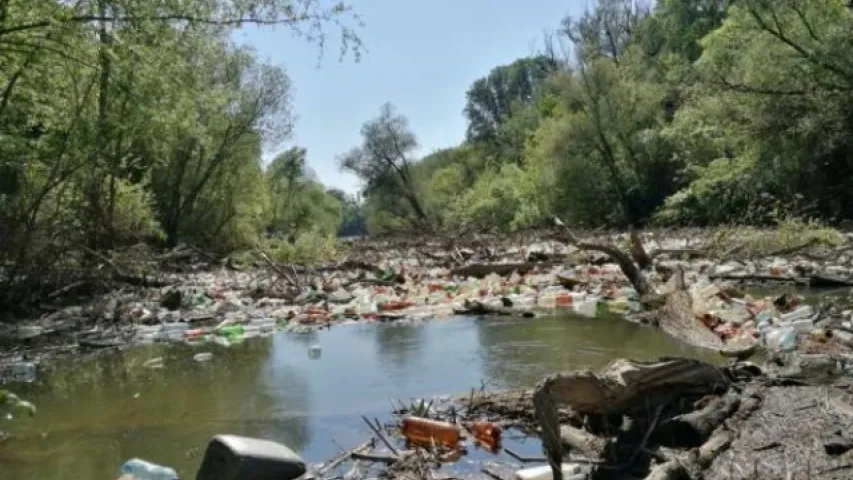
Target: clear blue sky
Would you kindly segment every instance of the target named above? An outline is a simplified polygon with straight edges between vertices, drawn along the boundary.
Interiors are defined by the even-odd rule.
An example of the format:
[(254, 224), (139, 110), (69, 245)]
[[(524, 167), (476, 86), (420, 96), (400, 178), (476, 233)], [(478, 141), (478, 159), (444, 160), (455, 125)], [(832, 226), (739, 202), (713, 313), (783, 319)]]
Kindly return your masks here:
[(366, 23), (360, 34), (366, 48), (360, 63), (348, 57), (339, 63), (338, 36), (330, 36), (325, 56), (318, 67), (318, 48), (294, 37), (286, 28), (245, 28), (234, 35), (236, 41), (253, 45), (261, 57), (285, 68), (293, 84), (293, 103), (297, 118), (293, 139), (281, 149), (296, 144), (307, 149), (308, 163), (324, 184), (353, 193), (360, 187), (357, 178), (339, 171), (335, 157), (360, 144), (359, 131), (362, 123), (376, 116), (382, 103), (390, 101), (406, 116), (421, 146), (418, 155), (423, 156), (437, 149), (456, 145), (463, 139), (466, 123), (462, 113), (467, 87), (494, 67), (533, 53), (542, 46), (543, 30), (554, 30), (566, 14), (576, 14), (585, 9), (587, 2), (576, 0), (437, 0), (425, 1), (403, 0), (349, 0)]

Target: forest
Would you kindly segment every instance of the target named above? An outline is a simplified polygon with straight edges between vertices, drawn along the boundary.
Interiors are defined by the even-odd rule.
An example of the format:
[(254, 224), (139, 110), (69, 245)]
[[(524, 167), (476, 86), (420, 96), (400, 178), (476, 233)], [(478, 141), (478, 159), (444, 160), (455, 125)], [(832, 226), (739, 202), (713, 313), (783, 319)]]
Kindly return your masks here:
[(359, 58), (361, 19), (348, 5), (307, 0), (109, 0), (70, 2), (51, 0), (0, 0), (0, 266), (0, 289), (7, 298), (51, 272), (71, 269), (102, 252), (140, 243), (164, 249), (187, 244), (222, 254), (264, 246), (280, 259), (315, 258), (334, 249), (335, 237), (421, 229), (436, 231), (512, 231), (544, 226), (555, 216), (579, 227), (637, 228), (660, 226), (770, 225), (788, 218), (811, 219), (838, 225), (853, 219), (853, 194), (849, 180), (853, 167), (853, 7), (839, 0), (659, 0), (651, 6), (629, 0), (600, 0), (579, 17), (554, 18), (538, 54), (494, 67), (465, 91), (466, 140), (459, 145), (417, 157), (417, 134), (391, 102), (377, 107), (377, 116), (361, 125), (362, 142), (338, 158), (342, 170), (357, 174), (364, 187), (357, 197), (326, 187), (307, 165), (311, 152), (293, 145), (265, 163), (262, 154), (286, 146), (295, 125), (290, 82), (283, 66), (264, 64), (250, 48), (237, 45), (229, 35), (245, 24), (278, 25), (299, 34), (322, 54), (328, 29), (341, 33), (341, 56)]

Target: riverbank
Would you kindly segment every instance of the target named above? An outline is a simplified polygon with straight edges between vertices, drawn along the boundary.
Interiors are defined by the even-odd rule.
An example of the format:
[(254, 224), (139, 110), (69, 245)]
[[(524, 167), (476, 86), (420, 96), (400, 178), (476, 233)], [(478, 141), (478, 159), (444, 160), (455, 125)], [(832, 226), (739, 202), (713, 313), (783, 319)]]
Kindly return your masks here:
[[(849, 462), (853, 444), (853, 434), (847, 426), (853, 416), (853, 395), (849, 392), (853, 356), (790, 354), (762, 366), (738, 361), (722, 368), (694, 360), (672, 357), (653, 362), (618, 360), (597, 374), (586, 369), (547, 376), (534, 389), (498, 392), (475, 391), (434, 408), (398, 411), (404, 424), (427, 416), (436, 430), (461, 430), (466, 451), (484, 444), (473, 425), (487, 425), (507, 431), (522, 431), (542, 439), (546, 454), (521, 455), (506, 446), (504, 456), (477, 462), (484, 478), (508, 480), (535, 466), (562, 465), (565, 479), (706, 479), (849, 478), (853, 463)], [(380, 462), (379, 471), (392, 478), (413, 478), (414, 473), (441, 478), (456, 460), (445, 460), (453, 449), (445, 445), (402, 451), (400, 440), (411, 435), (394, 427), (388, 433), (387, 447), (376, 441), (375, 452), (357, 452), (350, 460)], [(356, 478), (369, 478), (355, 465)]]
[[(747, 283), (823, 287), (853, 285), (853, 245), (849, 236), (796, 238), (775, 232), (723, 236), (719, 232), (685, 231), (641, 236), (646, 262), (641, 271), (659, 299), (642, 295), (629, 280), (616, 257), (583, 246), (607, 245), (636, 257), (627, 234), (600, 235), (570, 242), (547, 231), (502, 238), (483, 236), (429, 239), (372, 239), (347, 242), (348, 255), (338, 261), (307, 266), (280, 264), (258, 251), (254, 263), (242, 268), (227, 259), (219, 261), (202, 252), (176, 251), (159, 257), (157, 274), (77, 304), (67, 297), (74, 289), (67, 289), (40, 319), (3, 324), (0, 331), (6, 362), (72, 354), (86, 354), (141, 343), (160, 342), (215, 343), (224, 345), (281, 330), (309, 331), (348, 322), (415, 321), (446, 318), (461, 314), (531, 317), (556, 310), (571, 310), (588, 317), (614, 314), (656, 325), (690, 343), (740, 354), (757, 342), (761, 322), (793, 324), (797, 337), (811, 337), (838, 349), (853, 342), (851, 312), (843, 308), (825, 310), (803, 309), (795, 297), (748, 297), (741, 287)], [(690, 303), (672, 315), (660, 317), (665, 299), (674, 289), (675, 272), (682, 272)], [(128, 272), (134, 268), (111, 259), (111, 267)], [(813, 327), (836, 333), (811, 335)]]

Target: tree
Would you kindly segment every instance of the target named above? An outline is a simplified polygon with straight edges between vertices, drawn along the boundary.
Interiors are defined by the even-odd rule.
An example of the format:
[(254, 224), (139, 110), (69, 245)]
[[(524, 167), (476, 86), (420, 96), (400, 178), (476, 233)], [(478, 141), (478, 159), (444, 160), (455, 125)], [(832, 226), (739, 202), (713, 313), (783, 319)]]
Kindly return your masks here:
[(381, 106), (379, 117), (366, 122), (361, 128), (362, 145), (341, 156), (339, 160), (342, 170), (349, 171), (355, 174), (365, 182), (365, 196), (381, 193), (404, 200), (412, 210), (415, 222), (420, 225), (426, 225), (428, 221), (427, 215), (422, 205), (412, 174), (412, 153), (418, 146), (415, 136), (409, 129), (407, 117), (397, 114), (393, 104), (387, 103)]
[(519, 59), (510, 64), (496, 67), (485, 77), (475, 81), (466, 93), (466, 104), (464, 112), (468, 120), (467, 139), (476, 141), (495, 142), (501, 125), (522, 107), (533, 102), (539, 93), (546, 78), (557, 69), (558, 65), (554, 59), (546, 56), (537, 56)]

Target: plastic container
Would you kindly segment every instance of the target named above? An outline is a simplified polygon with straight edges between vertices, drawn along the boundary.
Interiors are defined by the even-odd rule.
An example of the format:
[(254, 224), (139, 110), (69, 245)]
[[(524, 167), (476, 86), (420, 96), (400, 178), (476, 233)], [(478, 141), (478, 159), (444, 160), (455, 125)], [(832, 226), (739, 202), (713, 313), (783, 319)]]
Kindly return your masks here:
[[(553, 474), (550, 464), (541, 466), (527, 468), (516, 471), (515, 476), (516, 480), (552, 480)], [(581, 468), (578, 464), (562, 463), (561, 468), (564, 480), (573, 480), (576, 478), (586, 478), (581, 472)]]
[(133, 480), (178, 480), (178, 476), (175, 470), (169, 467), (159, 465), (137, 458), (133, 458), (124, 463), (119, 470), (119, 476), (130, 475)]
[(239, 338), (243, 336), (243, 325), (228, 325), (217, 329), (216, 334), (227, 338), (232, 339)]
[(788, 313), (781, 315), (780, 318), (783, 322), (792, 322), (798, 320), (811, 319), (815, 313), (813, 308), (809, 305), (803, 305)]
[(402, 434), (409, 443), (429, 446), (433, 444), (454, 448), (458, 446), (461, 436), (461, 431), (459, 427), (450, 423), (433, 420), (417, 417), (405, 417), (402, 421)]
[(807, 333), (811, 332), (814, 328), (814, 322), (810, 319), (800, 319), (802, 320), (797, 320), (786, 323), (784, 326), (789, 327), (793, 329), (799, 333)]
[(213, 354), (209, 352), (204, 352), (193, 355), (193, 360), (197, 362), (206, 362), (212, 360), (213, 356)]
[(592, 318), (596, 317), (598, 313), (598, 306), (599, 300), (596, 298), (590, 298), (574, 304), (574, 311), (580, 315)]
[(787, 352), (792, 351), (796, 348), (798, 341), (796, 332), (793, 328), (787, 327), (770, 327), (763, 334), (764, 343), (770, 351), (778, 351)]

